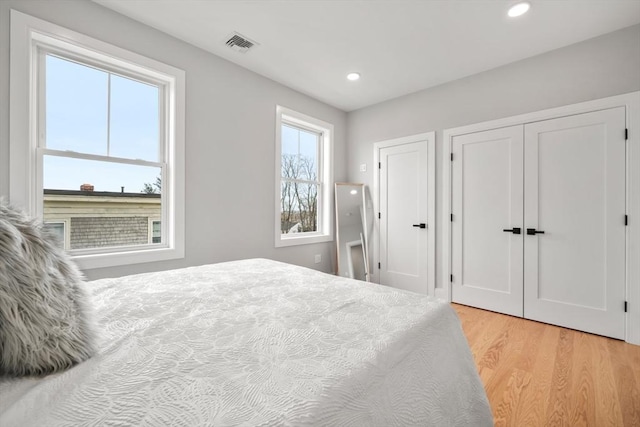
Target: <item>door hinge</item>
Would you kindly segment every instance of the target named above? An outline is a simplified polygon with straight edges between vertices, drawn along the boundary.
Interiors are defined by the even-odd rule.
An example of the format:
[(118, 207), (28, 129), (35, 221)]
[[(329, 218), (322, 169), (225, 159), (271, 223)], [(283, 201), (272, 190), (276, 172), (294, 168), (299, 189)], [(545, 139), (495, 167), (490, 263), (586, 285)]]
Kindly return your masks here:
[(454, 155), (452, 152), (450, 155), (450, 160), (453, 161), (454, 159)]
[(626, 313), (628, 310), (628, 303), (626, 300), (624, 303), (624, 312)]
[(625, 140), (628, 140), (628, 128), (625, 128)]
[(450, 217), (450, 221), (453, 222), (453, 215), (451, 212)]
[(628, 216), (629, 215), (625, 214), (624, 219), (624, 225), (627, 226), (628, 226)]
[(379, 169), (381, 169), (381, 162), (378, 163)]
[(453, 274), (451, 274), (450, 277), (450, 282), (453, 282)]
[(379, 261), (378, 265), (378, 269), (381, 269), (381, 264)]
[(381, 219), (381, 214), (379, 211), (378, 216), (378, 218)]

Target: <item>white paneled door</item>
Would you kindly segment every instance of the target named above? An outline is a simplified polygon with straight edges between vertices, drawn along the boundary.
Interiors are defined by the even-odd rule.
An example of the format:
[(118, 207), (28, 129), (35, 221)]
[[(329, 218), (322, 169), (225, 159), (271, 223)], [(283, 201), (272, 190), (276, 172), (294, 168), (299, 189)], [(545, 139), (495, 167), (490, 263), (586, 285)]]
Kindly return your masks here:
[(452, 301), (518, 316), (523, 316), (522, 300), (523, 296), (523, 239), (522, 228), (523, 206), (523, 138), (522, 125), (454, 137), (452, 143), (452, 277)]
[(524, 316), (528, 318), (624, 340), (625, 260), (625, 108), (621, 107), (525, 125), (525, 200), (524, 223), (526, 228), (525, 241), (525, 283)]
[(427, 140), (380, 148), (379, 190), (380, 264), (380, 283), (401, 289), (427, 294), (428, 290), (427, 233), (431, 232), (432, 224), (427, 224), (428, 177), (427, 168)]
[(620, 339), (624, 339), (625, 263), (626, 246), (625, 219), (625, 108), (621, 107), (453, 137), (452, 142), (452, 225), (451, 229), (452, 301)]

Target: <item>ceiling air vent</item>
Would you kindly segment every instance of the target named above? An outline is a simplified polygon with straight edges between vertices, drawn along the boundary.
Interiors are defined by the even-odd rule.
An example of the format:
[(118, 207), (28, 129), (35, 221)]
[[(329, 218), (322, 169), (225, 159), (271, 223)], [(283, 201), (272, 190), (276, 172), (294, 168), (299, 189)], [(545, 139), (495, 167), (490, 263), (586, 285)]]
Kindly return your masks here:
[(237, 33), (232, 33), (226, 42), (226, 45), (235, 51), (241, 53), (245, 53), (251, 48), (258, 43), (252, 41), (246, 37), (236, 32)]

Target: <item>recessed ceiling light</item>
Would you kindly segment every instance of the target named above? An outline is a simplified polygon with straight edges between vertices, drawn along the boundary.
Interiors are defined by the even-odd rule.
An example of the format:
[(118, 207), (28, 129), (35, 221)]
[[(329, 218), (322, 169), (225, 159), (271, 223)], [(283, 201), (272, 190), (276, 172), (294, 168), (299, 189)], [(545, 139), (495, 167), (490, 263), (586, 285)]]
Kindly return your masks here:
[(530, 8), (530, 3), (526, 2), (521, 2), (512, 6), (508, 11), (508, 16), (511, 17), (517, 17), (522, 15), (526, 13)]
[(350, 194), (355, 195), (358, 193), (357, 190), (354, 189), (350, 191)]
[(347, 75), (347, 79), (351, 81), (355, 81), (359, 79), (360, 78), (360, 74), (356, 72), (352, 72)]

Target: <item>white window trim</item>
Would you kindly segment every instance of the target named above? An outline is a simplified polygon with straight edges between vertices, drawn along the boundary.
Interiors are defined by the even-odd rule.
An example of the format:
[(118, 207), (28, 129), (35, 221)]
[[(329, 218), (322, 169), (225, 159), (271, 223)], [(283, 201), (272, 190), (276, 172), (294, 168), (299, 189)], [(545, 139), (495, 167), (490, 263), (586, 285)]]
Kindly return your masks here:
[[(274, 224), (275, 236), (275, 247), (282, 247), (306, 244), (328, 242), (333, 240), (333, 233), (332, 198), (331, 193), (333, 185), (333, 145), (334, 125), (281, 106), (276, 106), (275, 165), (275, 220)], [(303, 233), (281, 234), (281, 214), (280, 210), (281, 196), (281, 127), (283, 122), (309, 129), (315, 132), (321, 133), (319, 174), (322, 176), (318, 204), (320, 208), (318, 212), (318, 221), (319, 231), (314, 233)]]
[(11, 9), (10, 96), (10, 177), (9, 198), (12, 204), (22, 207), (32, 215), (42, 217), (42, 176), (37, 176), (38, 142), (37, 81), (39, 77), (36, 63), (39, 47), (44, 46), (52, 50), (61, 49), (68, 53), (99, 62), (104, 69), (104, 64), (110, 64), (117, 70), (125, 69), (141, 74), (164, 85), (166, 103), (162, 107), (165, 115), (163, 131), (167, 141), (162, 157), (168, 166), (162, 172), (163, 187), (162, 204), (166, 206), (166, 219), (162, 224), (162, 232), (166, 242), (160, 247), (139, 246), (115, 249), (108, 253), (85, 253), (71, 256), (81, 269), (89, 269), (184, 258), (185, 234), (185, 198), (185, 155), (184, 151), (185, 131), (185, 75), (184, 71), (17, 11)]

